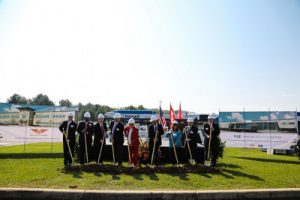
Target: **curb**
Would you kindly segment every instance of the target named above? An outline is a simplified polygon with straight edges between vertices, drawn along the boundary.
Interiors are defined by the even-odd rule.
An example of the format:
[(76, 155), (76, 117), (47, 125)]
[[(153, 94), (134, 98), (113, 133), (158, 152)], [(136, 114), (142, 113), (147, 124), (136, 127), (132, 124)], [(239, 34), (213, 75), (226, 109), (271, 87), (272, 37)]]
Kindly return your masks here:
[(24, 199), (52, 200), (53, 199), (64, 200), (68, 199), (77, 200), (103, 199), (108, 200), (137, 200), (135, 199), (144, 200), (209, 200), (207, 199), (216, 200), (241, 200), (252, 199), (259, 200), (265, 199), (288, 200), (296, 200), (300, 199), (300, 188), (272, 189), (237, 190), (207, 190), (199, 191), (201, 190), (193, 191), (153, 191), (145, 190), (140, 191), (104, 190), (96, 191), (98, 190), (71, 190), (55, 189), (23, 188), (0, 188), (0, 199), (6, 200), (11, 199), (15, 200)]

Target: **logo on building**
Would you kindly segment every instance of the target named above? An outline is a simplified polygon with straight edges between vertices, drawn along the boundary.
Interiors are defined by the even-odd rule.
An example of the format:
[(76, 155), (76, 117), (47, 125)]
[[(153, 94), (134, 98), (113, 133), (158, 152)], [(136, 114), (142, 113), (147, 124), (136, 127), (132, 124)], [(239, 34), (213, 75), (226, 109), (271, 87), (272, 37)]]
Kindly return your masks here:
[(31, 129), (32, 132), (39, 135), (40, 134), (42, 134), (48, 131), (48, 129)]

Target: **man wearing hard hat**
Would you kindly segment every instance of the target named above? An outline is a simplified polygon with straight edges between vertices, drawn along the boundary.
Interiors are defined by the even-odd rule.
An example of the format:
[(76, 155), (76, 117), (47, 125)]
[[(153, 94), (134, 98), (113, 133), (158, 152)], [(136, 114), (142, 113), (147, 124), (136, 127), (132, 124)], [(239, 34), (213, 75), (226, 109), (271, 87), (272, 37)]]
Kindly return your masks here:
[(138, 136), (139, 129), (135, 127), (135, 120), (132, 118), (131, 117), (128, 121), (128, 125), (129, 124), (125, 129), (124, 132), (128, 142), (129, 148), (129, 154), (127, 155), (131, 156), (129, 158), (130, 163), (133, 167), (137, 167), (138, 161), (138, 157), (139, 139), (139, 134)]
[(84, 164), (86, 160), (86, 164), (87, 163), (90, 161), (91, 153), (91, 147), (93, 131), (93, 124), (90, 120), (91, 116), (89, 112), (86, 112), (84, 115), (84, 121), (79, 122), (77, 130), (78, 134), (79, 132), (79, 137), (80, 155), (80, 164)]
[[(218, 154), (219, 148), (219, 138), (220, 130), (218, 124), (215, 123), (213, 115), (209, 115), (208, 118), (208, 122), (204, 124), (204, 131), (206, 135), (206, 141), (205, 143), (206, 153), (208, 152), (209, 140), (211, 140), (210, 148), (211, 156), (211, 165), (212, 167), (216, 167)], [(207, 159), (207, 154), (206, 157)], [(211, 132), (211, 136), (210, 134)]]
[(124, 126), (122, 122), (120, 121), (121, 117), (121, 115), (120, 113), (116, 113), (114, 116), (114, 121), (112, 121), (110, 125), (111, 135), (114, 151), (114, 155), (115, 161), (114, 165), (117, 166), (123, 165), (122, 164), (123, 147), (124, 139), (123, 133), (124, 129)]
[[(162, 125), (158, 123), (158, 118), (156, 115), (152, 115), (150, 119), (151, 124), (148, 127), (149, 148), (148, 154), (148, 163), (151, 164), (157, 164), (156, 162), (158, 154), (158, 149), (161, 144), (161, 135), (165, 134), (164, 133), (164, 130)], [(155, 149), (154, 147), (155, 145)]]
[[(107, 129), (107, 126), (105, 122), (104, 121), (104, 115), (100, 113), (97, 118), (97, 122), (94, 126), (94, 153), (96, 160), (97, 163), (99, 157), (99, 164), (102, 164), (104, 152), (104, 147), (100, 147), (103, 145), (105, 145), (105, 141)], [(102, 155), (99, 155), (100, 154)]]
[(197, 143), (201, 143), (201, 139), (199, 134), (198, 133), (198, 129), (195, 125), (194, 127), (194, 119), (190, 117), (187, 120), (187, 126), (184, 128), (183, 133), (183, 143), (185, 147), (186, 151), (186, 154), (188, 158), (193, 160), (194, 161), (199, 161), (199, 155), (196, 154)]
[(59, 130), (64, 134), (63, 139), (63, 145), (64, 161), (64, 165), (67, 166), (71, 165), (72, 163), (72, 158), (74, 153), (75, 141), (75, 136), (77, 125), (73, 120), (74, 114), (75, 113), (71, 112), (69, 113), (68, 114), (68, 120), (61, 122), (63, 123), (59, 126)]

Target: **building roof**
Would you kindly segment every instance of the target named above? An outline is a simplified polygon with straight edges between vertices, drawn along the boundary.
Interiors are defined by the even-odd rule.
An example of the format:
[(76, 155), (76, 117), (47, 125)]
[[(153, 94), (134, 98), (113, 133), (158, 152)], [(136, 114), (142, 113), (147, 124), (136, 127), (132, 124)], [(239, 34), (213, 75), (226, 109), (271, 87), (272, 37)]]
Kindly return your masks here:
[(78, 107), (77, 106), (71, 107), (52, 106), (42, 105), (36, 105), (16, 104), (4, 103), (0, 103), (0, 112), (19, 112), (21, 108), (22, 109), (26, 109), (33, 110), (37, 112), (52, 112), (67, 111), (65, 112), (72, 111), (78, 111)]

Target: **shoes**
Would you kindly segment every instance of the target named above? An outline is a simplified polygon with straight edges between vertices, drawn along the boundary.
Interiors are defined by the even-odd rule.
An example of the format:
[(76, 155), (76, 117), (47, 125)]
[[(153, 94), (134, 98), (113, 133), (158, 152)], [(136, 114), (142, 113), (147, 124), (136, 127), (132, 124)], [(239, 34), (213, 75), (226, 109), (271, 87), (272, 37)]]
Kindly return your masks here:
[(134, 164), (129, 164), (130, 169), (131, 168), (134, 168)]

